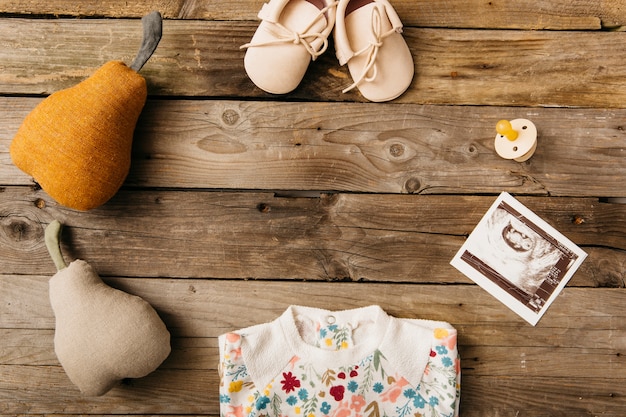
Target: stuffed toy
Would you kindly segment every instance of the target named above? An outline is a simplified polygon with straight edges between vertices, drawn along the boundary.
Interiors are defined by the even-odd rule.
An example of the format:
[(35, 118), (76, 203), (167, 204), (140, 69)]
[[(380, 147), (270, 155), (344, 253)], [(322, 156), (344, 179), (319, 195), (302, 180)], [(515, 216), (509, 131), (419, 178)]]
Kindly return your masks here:
[(73, 87), (56, 92), (45, 99), (27, 116), (18, 130), (10, 146), (10, 154), (15, 165), (30, 176), (55, 200), (66, 207), (84, 211), (100, 206), (110, 199), (121, 187), (130, 169), (133, 134), (139, 116), (145, 104), (147, 96), (146, 81), (138, 72), (152, 55), (161, 38), (162, 20), (159, 12), (153, 12), (142, 18), (144, 30), (142, 45), (130, 68), (120, 61), (111, 61), (106, 63), (91, 76)]
[(150, 304), (141, 298), (113, 288), (104, 283), (93, 268), (84, 260), (77, 260), (66, 265), (60, 249), (60, 237), (62, 226), (58, 221), (53, 221), (45, 230), (46, 245), (58, 271), (49, 281), (49, 293), (51, 305), (55, 316), (55, 330), (54, 343), (56, 355), (69, 378), (85, 395), (102, 396), (123, 379), (144, 377), (156, 369), (170, 354), (170, 335), (165, 325)]

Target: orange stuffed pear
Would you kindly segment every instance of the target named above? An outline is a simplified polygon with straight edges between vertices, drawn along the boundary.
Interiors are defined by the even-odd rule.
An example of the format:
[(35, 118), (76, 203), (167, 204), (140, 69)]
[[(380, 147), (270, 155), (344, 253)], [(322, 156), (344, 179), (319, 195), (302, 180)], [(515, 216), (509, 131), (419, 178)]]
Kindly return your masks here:
[(24, 120), (10, 146), (10, 153), (14, 164), (34, 179), (58, 203), (77, 210), (88, 210), (102, 205), (115, 195), (127, 177), (130, 168), (132, 144), (135, 126), (147, 99), (146, 81), (138, 72), (157, 47), (161, 34), (161, 16), (157, 11), (144, 17), (144, 39), (139, 54), (130, 67), (120, 61), (112, 61), (103, 65), (90, 77), (73, 87), (54, 93), (41, 102)]

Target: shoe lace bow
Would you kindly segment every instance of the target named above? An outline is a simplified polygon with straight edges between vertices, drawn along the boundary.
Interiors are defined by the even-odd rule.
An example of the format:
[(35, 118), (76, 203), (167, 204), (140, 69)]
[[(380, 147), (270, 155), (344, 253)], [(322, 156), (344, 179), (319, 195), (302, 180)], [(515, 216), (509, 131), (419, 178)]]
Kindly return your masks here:
[(401, 31), (399, 28), (393, 28), (383, 33), (383, 19), (378, 6), (372, 8), (371, 29), (372, 40), (370, 40), (369, 44), (360, 50), (355, 52), (353, 56), (359, 56), (367, 53), (366, 63), (359, 77), (355, 79), (353, 84), (342, 91), (345, 93), (355, 88), (364, 82), (373, 82), (377, 75), (377, 68), (376, 61), (379, 51), (383, 44), (383, 40), (394, 33)]
[[(325, 18), (327, 12), (337, 6), (338, 2), (335, 1), (320, 10), (316, 17), (311, 22), (302, 32), (297, 32), (290, 29), (278, 22), (272, 22), (269, 30), (276, 39), (259, 42), (252, 42), (242, 45), (239, 49), (244, 49), (254, 47), (276, 45), (288, 43), (298, 44), (304, 47), (314, 60), (325, 52), (329, 45), (329, 43), (326, 35), (320, 32), (312, 31), (312, 28), (320, 19)], [(321, 44), (316, 48), (312, 44), (317, 40), (322, 40)]]

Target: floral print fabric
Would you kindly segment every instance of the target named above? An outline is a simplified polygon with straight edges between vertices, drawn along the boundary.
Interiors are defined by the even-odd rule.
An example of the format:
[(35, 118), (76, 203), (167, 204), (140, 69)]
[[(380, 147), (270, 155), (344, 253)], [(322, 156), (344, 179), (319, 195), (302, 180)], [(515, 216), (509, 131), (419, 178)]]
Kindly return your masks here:
[[(376, 349), (364, 358), (354, 358), (356, 362), (333, 368), (294, 355), (286, 366), (265, 386), (256, 386), (250, 375), (242, 353), (242, 338), (246, 334), (230, 333), (221, 339), (225, 345), (220, 346), (222, 359), (221, 368), (220, 407), (222, 417), (259, 417), (263, 416), (282, 417), (420, 417), (431, 416), (452, 417), (457, 415), (460, 386), (460, 364), (456, 346), (456, 330), (448, 328), (434, 328), (429, 358), (421, 380), (414, 386), (403, 374), (403, 369), (394, 369), (387, 353)], [(350, 326), (318, 324), (316, 345), (321, 348), (337, 350), (350, 349), (352, 345)]]
[(318, 338), (316, 341), (315, 346), (319, 347), (323, 349), (334, 350), (349, 349), (353, 344), (351, 337), (352, 329), (350, 325), (340, 326), (336, 324), (329, 324), (322, 328), (322, 323), (318, 323), (317, 328)]

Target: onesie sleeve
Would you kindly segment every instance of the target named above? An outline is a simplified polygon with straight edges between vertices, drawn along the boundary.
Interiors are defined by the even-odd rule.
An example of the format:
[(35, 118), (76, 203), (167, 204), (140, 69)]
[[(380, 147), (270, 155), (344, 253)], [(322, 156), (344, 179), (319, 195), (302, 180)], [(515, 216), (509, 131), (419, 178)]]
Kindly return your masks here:
[[(397, 415), (413, 415), (447, 417), (457, 417), (459, 413), (460, 385), (460, 362), (457, 347), (457, 331), (448, 323), (435, 321), (412, 319), (397, 319), (394, 326), (387, 336), (382, 346), (382, 350), (390, 365), (395, 380), (403, 382), (401, 387), (396, 383), (391, 392), (383, 391), (381, 395), (389, 399), (393, 390), (393, 398), (405, 398), (411, 400), (401, 409), (395, 410)], [(410, 409), (410, 414), (404, 413)]]
[(460, 391), (460, 359), (457, 347), (457, 331), (452, 328), (441, 327), (433, 329), (433, 344), (430, 353), (430, 357), (420, 385), (420, 390), (425, 408), (440, 411), (442, 414), (434, 413), (432, 415), (452, 415), (456, 417), (459, 415)]
[(233, 332), (219, 336), (219, 343), (220, 361), (219, 365), (220, 383), (219, 389), (220, 413), (221, 417), (229, 417), (242, 416), (248, 399), (252, 394), (254, 389), (254, 385), (250, 379), (248, 371), (242, 355), (241, 346), (242, 335), (238, 333)]

